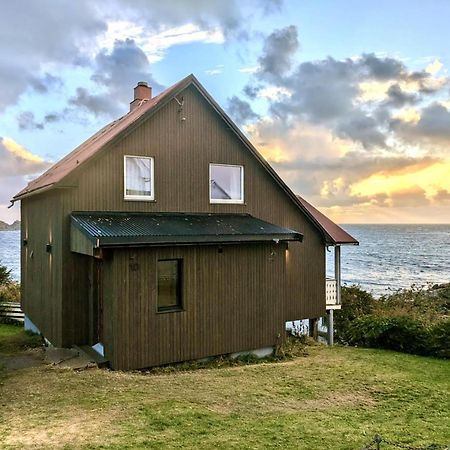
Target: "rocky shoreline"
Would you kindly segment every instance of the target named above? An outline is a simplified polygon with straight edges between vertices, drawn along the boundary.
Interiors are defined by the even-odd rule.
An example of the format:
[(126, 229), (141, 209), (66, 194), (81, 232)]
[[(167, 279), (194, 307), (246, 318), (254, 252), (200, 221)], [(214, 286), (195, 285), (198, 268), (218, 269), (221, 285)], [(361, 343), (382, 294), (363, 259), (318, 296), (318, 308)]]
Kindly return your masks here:
[(20, 230), (20, 228), (21, 224), (19, 220), (14, 221), (12, 224), (9, 224), (0, 220), (0, 231), (13, 231)]

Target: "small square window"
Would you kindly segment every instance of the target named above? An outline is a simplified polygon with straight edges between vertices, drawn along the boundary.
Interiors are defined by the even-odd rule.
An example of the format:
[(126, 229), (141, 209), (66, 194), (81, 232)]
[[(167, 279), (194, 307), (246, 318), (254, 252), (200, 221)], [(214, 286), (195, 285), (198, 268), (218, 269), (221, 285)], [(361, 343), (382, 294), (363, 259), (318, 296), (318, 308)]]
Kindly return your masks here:
[(124, 199), (129, 200), (139, 200), (143, 201), (154, 200), (154, 166), (152, 157), (134, 156), (125, 155), (124, 158)]
[(182, 310), (182, 260), (178, 259), (173, 259), (171, 260), (159, 260), (157, 263), (157, 308), (159, 312), (178, 310)]
[(236, 165), (210, 164), (210, 203), (227, 203), (242, 204), (244, 201), (244, 170), (243, 166)]

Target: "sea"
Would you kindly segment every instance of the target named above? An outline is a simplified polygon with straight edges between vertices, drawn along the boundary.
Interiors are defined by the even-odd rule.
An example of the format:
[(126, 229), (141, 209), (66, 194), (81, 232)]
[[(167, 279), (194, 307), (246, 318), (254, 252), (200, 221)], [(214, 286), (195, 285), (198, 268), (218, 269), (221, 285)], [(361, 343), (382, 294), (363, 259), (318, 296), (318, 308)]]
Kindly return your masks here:
[[(362, 288), (371, 292), (377, 297), (401, 289), (406, 289), (414, 286), (418, 288), (450, 282), (450, 225), (365, 225), (342, 225), (342, 227), (360, 242), (359, 246), (342, 246), (341, 255), (341, 261), (342, 281), (344, 285), (358, 285)], [(20, 280), (20, 231), (0, 231), (0, 263), (11, 269), (11, 275), (16, 280)], [(327, 254), (327, 272), (331, 277), (334, 273), (334, 258), (333, 247)]]

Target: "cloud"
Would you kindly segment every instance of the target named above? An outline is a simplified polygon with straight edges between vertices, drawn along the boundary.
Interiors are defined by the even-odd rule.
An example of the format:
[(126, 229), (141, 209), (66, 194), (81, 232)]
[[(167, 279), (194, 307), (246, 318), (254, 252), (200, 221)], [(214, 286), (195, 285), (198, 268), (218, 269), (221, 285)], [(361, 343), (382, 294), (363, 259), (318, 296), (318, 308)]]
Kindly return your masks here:
[(38, 156), (32, 153), (11, 139), (0, 136), (0, 159), (2, 163), (0, 166), (0, 213), (2, 218), (11, 221), (18, 218), (19, 212), (17, 208), (15, 211), (5, 209), (11, 198), (18, 192), (25, 187), (29, 179), (41, 173), (48, 168), (51, 164)]
[(40, 157), (27, 150), (11, 139), (3, 137), (0, 137), (0, 158), (2, 162), (0, 169), (0, 177), (8, 176), (27, 175), (35, 174), (41, 172), (49, 167), (50, 163), (45, 161)]
[(259, 118), (259, 115), (255, 113), (248, 102), (242, 100), (235, 96), (233, 96), (228, 100), (228, 104), (227, 111), (230, 115), (238, 124), (242, 125), (251, 120)]
[(116, 41), (111, 52), (103, 50), (97, 55), (93, 64), (94, 72), (91, 78), (97, 86), (99, 93), (95, 93), (83, 87), (78, 87), (75, 96), (69, 99), (69, 104), (78, 108), (82, 107), (97, 116), (102, 115), (116, 116), (125, 110), (131, 99), (131, 87), (136, 85), (138, 81), (147, 81), (156, 90), (162, 89), (161, 85), (155, 81), (151, 73), (148, 58), (131, 38), (124, 41)]
[(403, 139), (408, 142), (434, 146), (439, 145), (447, 145), (450, 141), (450, 111), (440, 103), (434, 102), (417, 111), (417, 116), (416, 120), (410, 121), (406, 121), (401, 118), (394, 118), (391, 122), (391, 128)]
[[(264, 96), (269, 100), (269, 116), (279, 118), (287, 124), (294, 124), (300, 121), (327, 127), (338, 137), (350, 140), (368, 151), (375, 149), (387, 149), (392, 145), (394, 140), (402, 137), (396, 134), (397, 121), (402, 119), (398, 110), (431, 101), (438, 92), (443, 93), (450, 80), (444, 77), (436, 77), (438, 63), (426, 71), (412, 71), (399, 59), (367, 53), (357, 57), (340, 60), (330, 57), (321, 60), (301, 62), (295, 65), (293, 58), (299, 47), (298, 36), (296, 26), (291, 26), (275, 31), (266, 37), (259, 61), (259, 69), (253, 74), (243, 92), (251, 100), (261, 97), (266, 91), (290, 93), (287, 95)], [(424, 110), (424, 116), (417, 124), (417, 130), (421, 127), (430, 111)], [(446, 122), (441, 113), (440, 118)]]
[(299, 47), (297, 28), (292, 25), (291, 26), (275, 31), (268, 36), (265, 41), (262, 54), (258, 60), (259, 64), (259, 69), (258, 73), (259, 77), (268, 77), (277, 80), (291, 69), (293, 62), (293, 58)]
[(0, 111), (7, 106), (15, 103), (20, 95), (24, 93), (28, 88), (42, 92), (46, 92), (51, 84), (57, 82), (57, 78), (44, 69), (49, 65), (60, 64), (73, 65), (83, 54), (82, 48), (91, 45), (90, 41), (98, 34), (106, 30), (106, 23), (99, 15), (94, 3), (87, 0), (82, 0), (75, 2), (44, 0), (37, 2), (29, 2), (25, 0), (11, 1), (2, 5), (2, 12), (0, 16), (0, 52), (2, 56), (0, 64), (0, 84), (9, 88), (0, 90)]
[[(142, 51), (150, 62), (160, 59), (169, 46), (192, 42), (222, 43), (226, 40), (248, 38), (251, 33), (249, 15), (260, 17), (280, 11), (282, 0), (251, 0), (244, 5), (236, 0), (225, 1), (219, 0), (174, 0), (170, 2), (149, 2), (145, 0), (114, 0), (105, 3), (98, 0), (59, 1), (43, 0), (36, 2), (19, 0), (3, 4), (0, 19), (0, 84), (9, 88), (0, 90), (0, 112), (10, 105), (14, 105), (27, 90), (45, 95), (49, 90), (62, 86), (64, 81), (54, 74), (76, 67), (84, 67), (87, 71), (93, 65), (100, 64), (95, 55), (107, 55), (114, 51), (116, 41), (125, 42), (127, 38), (132, 37), (136, 47)], [(130, 67), (124, 70), (130, 73)]]
[(437, 192), (433, 197), (433, 201), (444, 205), (450, 205), (450, 190), (442, 189), (441, 189), (437, 191)]
[(17, 119), (18, 125), (20, 130), (24, 130), (43, 129), (44, 125), (41, 123), (36, 122), (34, 113), (30, 111), (23, 111), (18, 115)]

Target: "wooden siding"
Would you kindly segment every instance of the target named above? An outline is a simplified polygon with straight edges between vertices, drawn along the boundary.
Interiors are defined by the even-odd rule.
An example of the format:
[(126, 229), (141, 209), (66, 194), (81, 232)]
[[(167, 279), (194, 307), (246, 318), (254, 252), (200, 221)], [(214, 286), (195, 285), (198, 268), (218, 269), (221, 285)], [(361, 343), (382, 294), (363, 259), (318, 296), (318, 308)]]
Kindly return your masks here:
[[(85, 307), (89, 289), (79, 289), (81, 283), (89, 283), (89, 275), (82, 266), (86, 257), (70, 252), (70, 225), (69, 214), (73, 211), (110, 211), (231, 212), (236, 213), (245, 212), (261, 219), (305, 234), (303, 243), (290, 243), (286, 265), (286, 289), (273, 295), (276, 302), (284, 295), (283, 316), (280, 323), (290, 320), (317, 317), (325, 314), (325, 251), (321, 234), (311, 223), (252, 155), (236, 135), (230, 130), (205, 99), (192, 85), (183, 92), (184, 106), (181, 114), (178, 105), (174, 100), (136, 128), (131, 127), (128, 134), (108, 146), (64, 180), (65, 189), (57, 189), (22, 201), (23, 206), (34, 201), (40, 206), (40, 198), (58, 197), (58, 213), (62, 221), (61, 244), (63, 251), (58, 269), (62, 291), (57, 289), (54, 305), (58, 308), (55, 318), (63, 316), (62, 334), (57, 341), (58, 345), (82, 344), (88, 341), (88, 330), (82, 324), (88, 322), (89, 308)], [(209, 163), (222, 163), (243, 165), (245, 169), (245, 203), (241, 205), (209, 204)], [(123, 182), (123, 158), (125, 154), (132, 155), (153, 156), (155, 163), (155, 202), (124, 201)], [(240, 254), (236, 251), (234, 265), (244, 270)], [(105, 314), (113, 314), (114, 305), (105, 305)], [(209, 260), (196, 269), (200, 272), (208, 267)], [(105, 297), (112, 285), (104, 285)], [(37, 223), (45, 228), (45, 221), (42, 217)], [(269, 280), (276, 281), (275, 275), (266, 274)], [(39, 317), (40, 312), (35, 310), (31, 318)], [(214, 288), (214, 284), (204, 287), (203, 291)], [(59, 223), (52, 213), (57, 228)], [(105, 267), (113, 263), (104, 261)], [(62, 295), (64, 308), (60, 307)], [(176, 321), (165, 326), (177, 325)], [(37, 305), (43, 304), (39, 299)]]
[(71, 225), (70, 236), (70, 248), (72, 252), (83, 254), (91, 256), (94, 256), (94, 244), (77, 228), (73, 225)]
[[(33, 322), (50, 342), (55, 345), (62, 345), (62, 306), (61, 301), (62, 295), (62, 233), (61, 226), (62, 220), (59, 191), (51, 191), (21, 200), (21, 301), (23, 311)], [(45, 248), (48, 243), (52, 245), (50, 254)], [(26, 239), (27, 244), (23, 245)]]
[[(245, 246), (237, 245), (224, 245), (220, 253), (218, 246), (206, 246), (142, 249), (116, 249), (108, 270), (113, 272), (106, 276), (105, 285), (112, 283), (103, 300), (112, 307), (111, 334), (105, 338), (105, 353), (115, 369), (127, 369), (140, 368), (215, 355), (276, 345), (284, 339), (283, 302), (285, 287), (285, 244), (254, 244)], [(183, 311), (157, 313), (157, 279), (156, 268), (158, 259), (168, 259), (183, 258)]]

